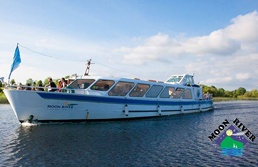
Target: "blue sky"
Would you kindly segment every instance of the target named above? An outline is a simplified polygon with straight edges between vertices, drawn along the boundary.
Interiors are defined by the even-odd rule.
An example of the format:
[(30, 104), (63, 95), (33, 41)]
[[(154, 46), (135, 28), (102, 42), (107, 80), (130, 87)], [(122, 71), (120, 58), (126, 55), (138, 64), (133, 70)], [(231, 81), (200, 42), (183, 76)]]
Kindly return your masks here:
[(27, 79), (42, 80), (49, 76), (57, 78), (76, 73), (80, 75), (84, 73), (86, 61), (91, 58), (95, 64), (91, 66), (90, 75), (96, 75), (164, 80), (173, 74), (194, 73), (196, 82), (232, 90), (242, 87), (249, 89), (257, 89), (258, 77), (258, 34), (258, 0), (219, 0), (215, 1), (199, 0), (192, 1), (180, 0), (162, 0), (158, 1), (142, 0), (103, 0), (89, 1), (47, 0), (43, 1), (25, 0), (21, 1), (17, 0), (9, 1), (0, 0), (0, 77), (4, 76), (6, 82), (9, 73), (13, 55), (17, 43), (19, 42), (22, 62), (19, 67), (13, 72), (12, 77), (18, 82), (25, 83)]

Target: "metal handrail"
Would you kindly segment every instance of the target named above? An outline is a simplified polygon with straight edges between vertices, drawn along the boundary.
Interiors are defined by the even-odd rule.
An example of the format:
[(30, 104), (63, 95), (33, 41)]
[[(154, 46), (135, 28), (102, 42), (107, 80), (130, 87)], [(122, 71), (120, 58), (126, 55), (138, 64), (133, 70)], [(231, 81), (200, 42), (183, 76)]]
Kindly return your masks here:
[[(6, 89), (16, 90), (27, 91), (42, 91), (46, 92), (67, 93), (72, 93), (76, 91), (77, 90), (83, 90), (83, 94), (87, 94), (86, 93), (85, 89), (77, 89), (66, 87), (66, 88), (50, 87), (33, 86), (19, 85), (9, 85), (4, 88)], [(52, 89), (56, 91), (49, 91), (47, 90), (52, 90)], [(40, 88), (44, 90), (39, 90)]]

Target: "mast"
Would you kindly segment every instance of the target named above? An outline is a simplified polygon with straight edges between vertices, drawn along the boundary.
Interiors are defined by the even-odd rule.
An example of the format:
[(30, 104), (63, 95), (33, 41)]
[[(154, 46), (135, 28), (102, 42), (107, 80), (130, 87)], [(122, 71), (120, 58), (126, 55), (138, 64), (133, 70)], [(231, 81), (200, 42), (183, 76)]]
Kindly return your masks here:
[(86, 70), (84, 76), (88, 76), (89, 75), (90, 65), (95, 63), (91, 63), (91, 59), (89, 60), (87, 60), (87, 65)]

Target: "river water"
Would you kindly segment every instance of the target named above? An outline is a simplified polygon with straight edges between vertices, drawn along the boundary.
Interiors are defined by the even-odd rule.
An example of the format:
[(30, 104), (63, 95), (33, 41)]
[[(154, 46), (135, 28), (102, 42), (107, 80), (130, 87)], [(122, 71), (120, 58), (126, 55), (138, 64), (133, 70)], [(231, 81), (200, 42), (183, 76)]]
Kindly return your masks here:
[[(215, 111), (209, 112), (155, 118), (120, 121), (91, 122), (81, 123), (54, 123), (30, 125), (21, 125), (17, 120), (10, 106), (11, 105), (0, 105), (0, 166), (94, 166), (98, 167), (103, 166), (163, 166), (247, 166), (258, 166), (258, 101), (234, 101), (230, 102), (219, 102), (215, 103)], [(253, 142), (250, 141), (244, 146), (243, 155), (239, 156), (230, 156), (221, 154), (219, 146), (218, 146), (208, 138), (220, 126), (226, 118), (232, 126), (236, 118), (254, 135), (257, 137)], [(223, 133), (221, 132), (216, 138)]]

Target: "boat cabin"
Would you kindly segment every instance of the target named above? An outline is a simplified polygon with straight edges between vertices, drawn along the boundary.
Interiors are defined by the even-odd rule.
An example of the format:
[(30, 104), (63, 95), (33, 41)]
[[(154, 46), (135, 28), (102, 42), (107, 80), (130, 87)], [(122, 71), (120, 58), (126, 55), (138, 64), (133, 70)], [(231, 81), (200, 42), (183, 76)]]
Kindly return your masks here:
[(151, 80), (146, 81), (137, 79), (117, 78), (109, 77), (111, 78), (93, 77), (87, 76), (82, 78), (78, 78), (71, 83), (68, 87), (68, 89), (72, 89), (71, 93), (86, 94), (90, 95), (113, 96), (122, 96), (130, 98), (131, 97), (162, 98), (162, 99), (166, 98), (181, 99), (202, 99), (202, 88), (194, 84), (193, 76), (188, 74), (183, 75), (173, 75), (164, 83)]

